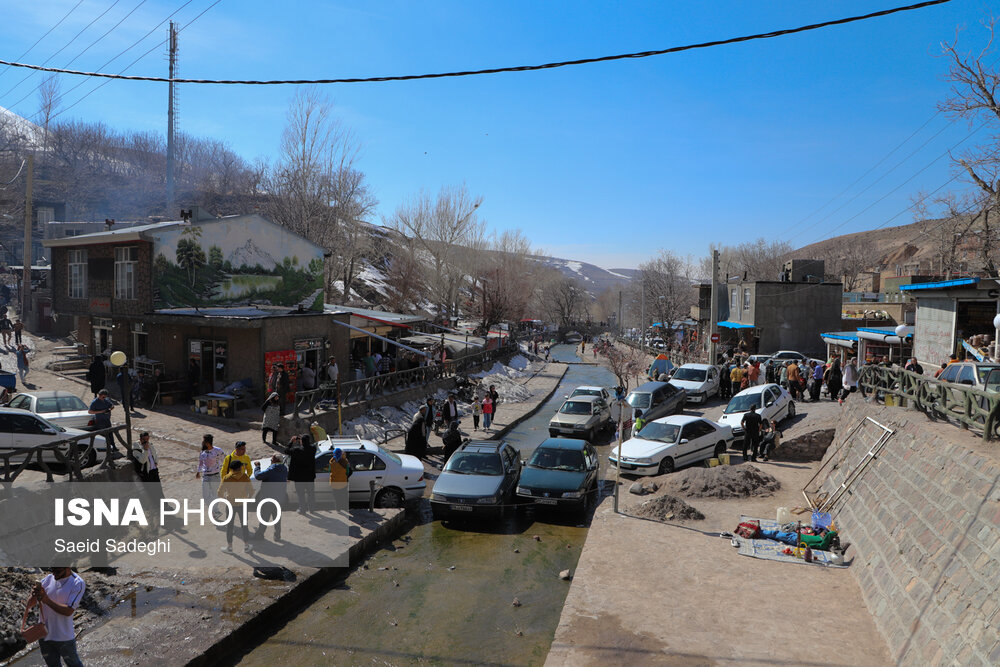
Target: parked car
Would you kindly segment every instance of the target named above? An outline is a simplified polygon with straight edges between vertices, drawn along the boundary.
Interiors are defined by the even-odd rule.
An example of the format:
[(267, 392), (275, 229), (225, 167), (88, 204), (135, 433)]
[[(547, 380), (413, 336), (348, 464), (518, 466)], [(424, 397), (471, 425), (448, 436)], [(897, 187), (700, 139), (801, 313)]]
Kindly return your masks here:
[(598, 489), (598, 472), (599, 456), (593, 445), (581, 439), (549, 438), (538, 445), (524, 466), (516, 492), (518, 499), (539, 506), (548, 506), (562, 510), (583, 511), (596, 496)]
[[(333, 490), (328, 481), (330, 459), (335, 448), (340, 448), (347, 457), (353, 471), (348, 483), (348, 502), (368, 504), (370, 495), (370, 481), (375, 480), (378, 491), (375, 500), (376, 507), (402, 507), (406, 502), (418, 500), (423, 496), (426, 486), (423, 463), (414, 456), (387, 451), (372, 441), (346, 437), (332, 437), (317, 443), (316, 466), (317, 478), (315, 486), (317, 506), (329, 507), (334, 505)], [(270, 464), (270, 457), (254, 461), (254, 466), (265, 470)], [(289, 500), (292, 505), (297, 501), (293, 493), (289, 493)]]
[(642, 417), (648, 421), (669, 415), (680, 411), (686, 401), (686, 395), (685, 391), (667, 382), (650, 381), (638, 386), (627, 395), (626, 401), (631, 407), (642, 411)]
[[(645, 424), (639, 432), (621, 445), (620, 471), (641, 475), (658, 475), (673, 472), (677, 467), (699, 462), (725, 453), (734, 440), (732, 427), (695, 416), (676, 415), (655, 420)], [(610, 465), (619, 466), (619, 448), (614, 448), (609, 456)]]
[(554, 437), (561, 435), (581, 438), (589, 441), (593, 441), (598, 431), (611, 427), (611, 412), (609, 404), (600, 396), (579, 395), (565, 401), (549, 422), (549, 436)]
[[(89, 435), (87, 431), (69, 428), (53, 423), (38, 415), (22, 409), (5, 407), (0, 409), (0, 452), (6, 453), (14, 450), (39, 446), (52, 443), (79, 435)], [(106, 449), (106, 442), (104, 436), (94, 436), (94, 447), (87, 453), (83, 466), (92, 466), (96, 464), (99, 457), (103, 457)], [(54, 450), (46, 450), (42, 456), (46, 463), (54, 463), (60, 461)], [(90, 445), (90, 439), (79, 440), (79, 449), (81, 453)], [(68, 454), (69, 444), (61, 451)]]
[(795, 416), (795, 405), (788, 391), (780, 386), (772, 383), (750, 387), (738, 393), (731, 399), (719, 421), (721, 424), (731, 426), (736, 440), (742, 441), (744, 435), (741, 423), (743, 417), (749, 410), (752, 405), (764, 420), (772, 420), (779, 421)]
[(42, 416), (50, 422), (69, 428), (86, 429), (93, 424), (93, 415), (88, 414), (89, 405), (72, 392), (61, 390), (18, 393), (7, 403), (8, 407), (26, 410)]
[(573, 390), (573, 392), (566, 398), (573, 398), (579, 396), (596, 396), (601, 398), (606, 402), (610, 402), (610, 393), (607, 388), (595, 386), (580, 386)]
[(956, 383), (979, 389), (986, 389), (987, 377), (991, 370), (1000, 368), (1000, 364), (975, 362), (956, 362), (948, 365), (937, 379), (941, 381)]
[(466, 519), (481, 515), (499, 517), (514, 500), (522, 466), (517, 450), (505, 441), (471, 441), (461, 446), (449, 459), (433, 487), (431, 498), (432, 513), (435, 519), (455, 518)]
[(797, 362), (810, 359), (807, 356), (796, 351), (782, 350), (769, 355), (769, 359), (775, 361), (782, 361), (786, 363), (793, 360)]
[(720, 377), (718, 367), (710, 365), (693, 363), (683, 365), (675, 370), (670, 380), (671, 384), (684, 390), (688, 401), (699, 403), (706, 403), (709, 397), (717, 395), (719, 391), (719, 381)]

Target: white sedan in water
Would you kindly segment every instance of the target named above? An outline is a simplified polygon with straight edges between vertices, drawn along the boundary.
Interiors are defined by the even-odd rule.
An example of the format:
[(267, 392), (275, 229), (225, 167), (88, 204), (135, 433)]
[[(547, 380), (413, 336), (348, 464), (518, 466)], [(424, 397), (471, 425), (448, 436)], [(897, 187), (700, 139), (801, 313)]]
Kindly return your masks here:
[(620, 454), (618, 447), (612, 447), (608, 460), (612, 466), (618, 466), (620, 457), (620, 471), (640, 475), (658, 475), (671, 473), (678, 467), (720, 456), (728, 449), (733, 440), (733, 433), (731, 428), (697, 416), (675, 415), (652, 421), (644, 425), (640, 431), (621, 445)]

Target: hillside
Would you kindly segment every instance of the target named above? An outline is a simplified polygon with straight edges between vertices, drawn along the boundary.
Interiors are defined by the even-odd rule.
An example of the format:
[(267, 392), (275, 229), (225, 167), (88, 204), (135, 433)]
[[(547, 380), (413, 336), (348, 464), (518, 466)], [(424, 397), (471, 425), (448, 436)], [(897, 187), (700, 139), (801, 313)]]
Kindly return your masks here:
[(942, 231), (947, 232), (948, 220), (936, 219), (921, 221), (905, 225), (841, 235), (798, 248), (793, 254), (796, 258), (821, 258), (825, 259), (840, 258), (851, 251), (868, 259), (866, 269), (889, 268), (895, 266), (905, 267), (917, 264), (926, 269), (934, 266), (940, 253)]

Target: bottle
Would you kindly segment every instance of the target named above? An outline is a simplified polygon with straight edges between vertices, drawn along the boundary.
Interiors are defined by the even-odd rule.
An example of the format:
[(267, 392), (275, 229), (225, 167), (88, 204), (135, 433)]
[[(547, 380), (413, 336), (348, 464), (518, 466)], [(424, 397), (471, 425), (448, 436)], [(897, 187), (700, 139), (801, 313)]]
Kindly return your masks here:
[(810, 564), (813, 560), (812, 549), (807, 545), (805, 549), (804, 556), (804, 561)]

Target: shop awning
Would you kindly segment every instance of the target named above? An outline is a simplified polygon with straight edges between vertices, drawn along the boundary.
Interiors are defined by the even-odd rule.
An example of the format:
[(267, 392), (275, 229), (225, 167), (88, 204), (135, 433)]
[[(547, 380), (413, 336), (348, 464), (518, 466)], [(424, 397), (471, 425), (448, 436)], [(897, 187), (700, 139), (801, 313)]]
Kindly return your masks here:
[(899, 286), (900, 291), (909, 291), (933, 289), (944, 289), (948, 288), (975, 285), (980, 282), (980, 277), (969, 277), (936, 282), (921, 283)]
[(854, 332), (829, 332), (820, 334), (823, 341), (829, 345), (839, 346), (853, 349), (858, 341), (858, 335)]
[(395, 346), (420, 355), (429, 358), (432, 356), (421, 350), (416, 349), (379, 335), (367, 330), (358, 328), (346, 323), (333, 319), (334, 324), (340, 325), (359, 333), (391, 344)]
[(909, 338), (913, 333), (913, 327), (907, 326), (902, 339), (895, 333), (895, 327), (873, 328), (859, 328), (857, 331), (857, 336), (862, 339), (875, 341), (880, 343), (897, 345), (903, 343), (905, 338)]
[(727, 321), (718, 322), (719, 327), (734, 329), (750, 329), (754, 328), (754, 325), (737, 322)]

